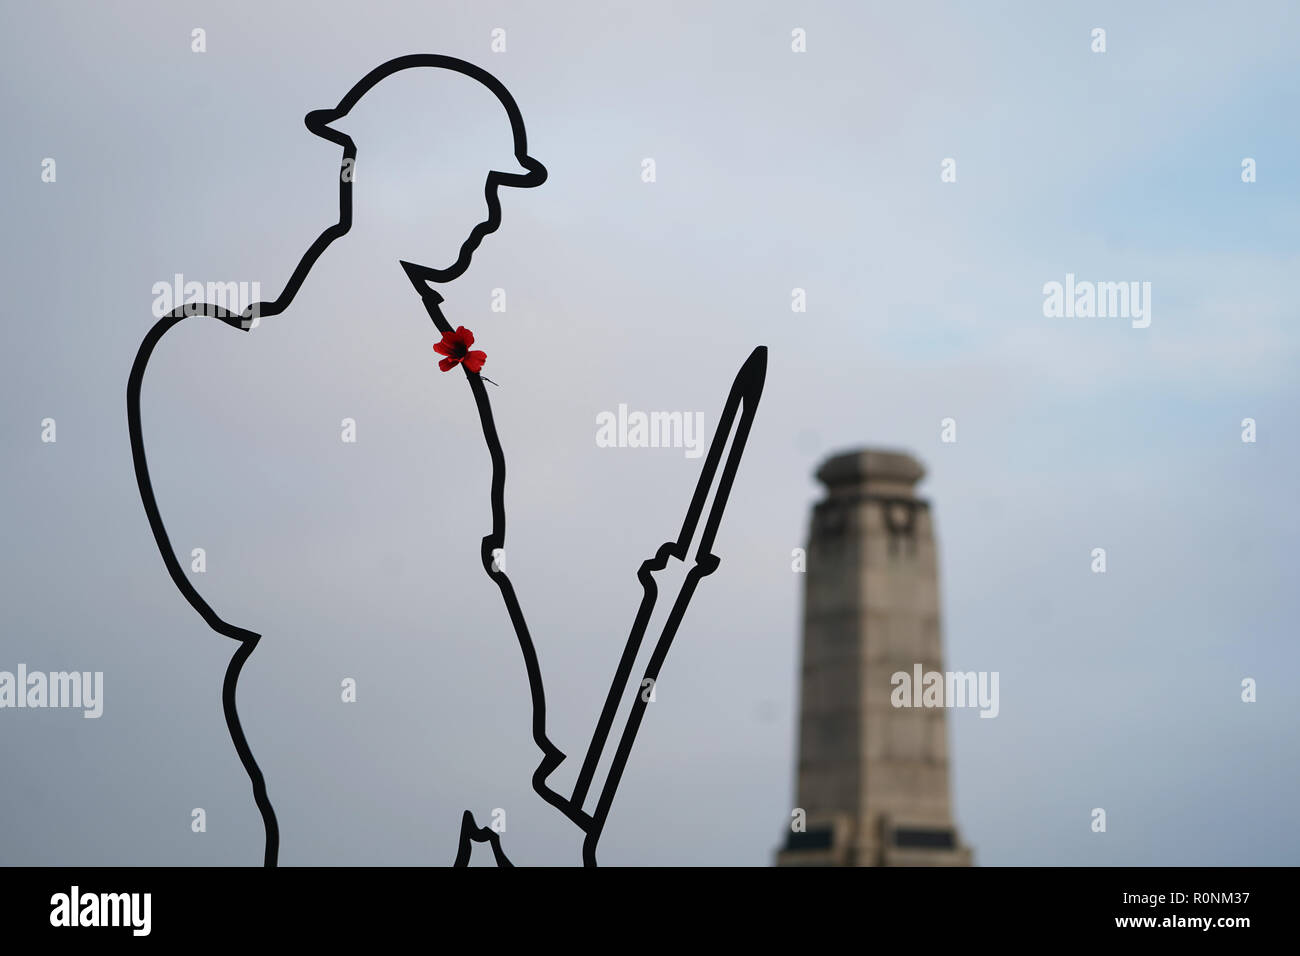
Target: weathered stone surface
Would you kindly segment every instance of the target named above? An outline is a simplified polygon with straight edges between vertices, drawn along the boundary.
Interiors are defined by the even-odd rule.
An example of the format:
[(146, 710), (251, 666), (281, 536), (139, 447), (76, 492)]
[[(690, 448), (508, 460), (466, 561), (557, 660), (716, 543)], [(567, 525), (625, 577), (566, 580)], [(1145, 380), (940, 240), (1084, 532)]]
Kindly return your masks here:
[(898, 451), (863, 450), (834, 455), (818, 469), (817, 476), (827, 487), (827, 497), (813, 508), (805, 583), (797, 803), (807, 814), (807, 833), (793, 833), (778, 854), (779, 865), (971, 865), (972, 855), (957, 833), (951, 810), (945, 709), (941, 708), (895, 708), (891, 702), (891, 676), (898, 671), (943, 671), (936, 550), (929, 504), (915, 495), (915, 484), (926, 474), (922, 464), (909, 455)]

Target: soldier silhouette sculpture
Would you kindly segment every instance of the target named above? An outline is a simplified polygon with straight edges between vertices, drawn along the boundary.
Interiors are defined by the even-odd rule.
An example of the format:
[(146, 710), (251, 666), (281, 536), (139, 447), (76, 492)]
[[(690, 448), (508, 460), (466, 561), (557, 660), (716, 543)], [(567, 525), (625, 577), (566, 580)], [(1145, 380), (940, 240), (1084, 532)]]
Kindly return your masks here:
[[(547, 181), (546, 167), (528, 154), (524, 123), (514, 99), (496, 78), (472, 64), (446, 55), (418, 54), (393, 59), (367, 74), (331, 109), (313, 111), (304, 117), (308, 130), (342, 148), (338, 220), (321, 233), (302, 256), (282, 292), (273, 301), (253, 303), (239, 313), (214, 305), (183, 304), (162, 317), (145, 336), (130, 372), (127, 395), (130, 440), (139, 491), (157, 547), (174, 585), (213, 631), (237, 642), (223, 684), (223, 708), (230, 737), (250, 780), (265, 831), (265, 866), (276, 866), (281, 835), (266, 782), (242, 729), (236, 704), (237, 680), (262, 635), (219, 616), (183, 570), (161, 518), (147, 464), (140, 410), (141, 388), (148, 363), (164, 334), (195, 314), (220, 320), (234, 330), (247, 331), (286, 310), (325, 248), (348, 233), (353, 225), (353, 180), (358, 146), (343, 128), (362, 100), (393, 75), (455, 75), (491, 92), (509, 118), (516, 169), (488, 171), (482, 193), (489, 216), (471, 227), (453, 263), (440, 268), (403, 260), (400, 264), (441, 338), (434, 346), (443, 372), (460, 367), (475, 404), (491, 463), (490, 524), (478, 551), (484, 572), (498, 590), (516, 636), (531, 696), (531, 737), (540, 755), (530, 782), (533, 791), (581, 830), (583, 863), (595, 866), (597, 847), (659, 673), (698, 583), (720, 565), (712, 548), (762, 392), (766, 368), (766, 347), (755, 348), (741, 366), (727, 397), (685, 517), (675, 536), (658, 547), (636, 572), (643, 594), (571, 793), (553, 788), (547, 780), (566, 757), (548, 737), (546, 699), (537, 652), (514, 587), (498, 557), (507, 541), (504, 496), (506, 465), (482, 371), (485, 358), (467, 329), (452, 326), (441, 310), (443, 299), (434, 287), (463, 275), (483, 239), (498, 229), (501, 220), (500, 187), (536, 187)], [(511, 865), (495, 829), (478, 826), (468, 808), (461, 819), (456, 866), (469, 863), (473, 843), (488, 843), (498, 865)], [(660, 593), (656, 576), (672, 559), (685, 572), (680, 584), (663, 596), (669, 604), (662, 628), (646, 637)], [(645, 662), (638, 681), (632, 679), (639, 660)], [(621, 711), (627, 712), (621, 727), (614, 726)]]

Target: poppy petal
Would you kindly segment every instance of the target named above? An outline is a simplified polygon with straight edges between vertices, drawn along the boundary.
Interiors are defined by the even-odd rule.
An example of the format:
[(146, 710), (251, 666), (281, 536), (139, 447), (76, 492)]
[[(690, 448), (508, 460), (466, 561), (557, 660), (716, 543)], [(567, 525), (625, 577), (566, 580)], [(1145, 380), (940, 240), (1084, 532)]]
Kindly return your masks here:
[(442, 355), (451, 355), (451, 349), (449, 345), (444, 342), (439, 342), (433, 345), (433, 350)]
[(441, 371), (445, 372), (456, 366), (459, 360), (451, 358), (445, 358), (439, 361), (439, 367)]
[(474, 344), (475, 338), (472, 332), (463, 326), (459, 326), (456, 331), (457, 336), (460, 342), (464, 344), (467, 348)]
[(486, 360), (486, 352), (476, 350), (468, 353), (464, 360), (464, 364), (467, 369), (474, 373), (480, 372)]

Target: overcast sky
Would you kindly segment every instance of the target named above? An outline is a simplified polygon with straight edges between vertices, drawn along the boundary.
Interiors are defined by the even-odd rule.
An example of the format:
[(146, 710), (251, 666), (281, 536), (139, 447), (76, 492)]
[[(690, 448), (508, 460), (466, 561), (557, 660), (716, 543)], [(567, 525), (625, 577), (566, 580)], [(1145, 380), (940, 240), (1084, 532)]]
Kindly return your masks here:
[[(412, 52), (450, 53), (484, 66), (512, 91), (549, 180), (537, 190), (502, 190), (503, 224), (444, 293), (446, 316), (476, 333), (507, 458), (508, 564), (539, 648), (554, 738), (575, 770), (636, 608), (638, 564), (677, 531), (703, 461), (676, 449), (597, 448), (596, 416), (627, 407), (703, 413), (710, 435), (734, 373), (756, 344), (771, 348), (766, 390), (717, 545), (722, 567), (702, 584), (668, 659), (600, 847), (604, 864), (769, 864), (792, 811), (801, 577), (790, 569), (819, 489), (811, 474), (826, 454), (860, 445), (907, 448), (925, 462), (938, 535), (948, 667), (1001, 673), (999, 717), (954, 712), (950, 726), (956, 822), (982, 865), (1300, 863), (1296, 542), (1297, 427), (1300, 18), (1287, 2), (1135, 8), (1133, 4), (583, 3), (237, 4), (7, 4), (2, 33), (4, 351), (0, 379), (3, 472), (0, 669), (104, 671), (104, 713), (0, 710), (0, 863), (256, 864), (263, 830), (221, 716), (220, 684), (235, 643), (211, 633), (167, 579), (136, 491), (126, 429), (126, 375), (153, 316), (155, 282), (249, 281), (273, 299), (312, 239), (336, 217), (338, 150), (302, 125), (385, 59)], [(482, 200), (402, 161), (402, 149), (489, 146), (502, 118), (486, 114), (448, 142), (446, 120), (377, 102), (367, 128), (390, 134), (399, 191), (365, 182), (366, 138), (358, 132), (358, 230), (326, 251), (290, 310), (248, 334), (196, 318), (166, 336), (144, 381), (143, 416), (158, 498), (179, 553), (205, 548), (203, 591), (229, 620), (265, 634), (240, 683), (240, 712), (282, 823), (282, 863), (445, 863), (453, 859), (460, 811), (506, 809), (505, 849), (525, 862), (577, 860), (577, 831), (531, 794), (526, 686), (513, 634), (475, 555), (488, 526), (487, 461), (465, 381), (436, 371), (433, 329), (384, 241), (412, 243), (411, 262), (455, 249)], [(1043, 284), (1078, 280), (1151, 282), (1151, 323), (1043, 316)], [(1107, 809), (1108, 832), (1090, 832), (1091, 808)], [(1107, 549), (1107, 574), (1090, 572), (1093, 548)], [(806, 289), (807, 312), (791, 312), (791, 289)], [(357, 681), (356, 704), (340, 701), (342, 679)], [(42, 419), (57, 420), (57, 442), (41, 442)], [(340, 441), (342, 419), (357, 421), (357, 442)], [(956, 159), (957, 182), (940, 182), (943, 159)], [(1258, 681), (1258, 702), (1240, 701), (1246, 677)], [(791, 52), (793, 29), (806, 29), (807, 53)], [(207, 833), (191, 832), (192, 809), (205, 809)]]

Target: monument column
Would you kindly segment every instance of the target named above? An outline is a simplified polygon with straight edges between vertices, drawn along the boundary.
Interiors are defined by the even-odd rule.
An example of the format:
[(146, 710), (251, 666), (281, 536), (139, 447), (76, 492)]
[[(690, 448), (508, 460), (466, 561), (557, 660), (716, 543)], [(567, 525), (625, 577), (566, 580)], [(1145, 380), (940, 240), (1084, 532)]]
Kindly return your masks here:
[(891, 706), (892, 674), (943, 671), (936, 553), (929, 503), (914, 494), (925, 468), (909, 454), (867, 449), (831, 457), (816, 472), (828, 495), (814, 507), (807, 551), (802, 654), (797, 806), (806, 812), (806, 831), (789, 833), (777, 865), (971, 865), (971, 850), (960, 841), (951, 812), (945, 708)]

